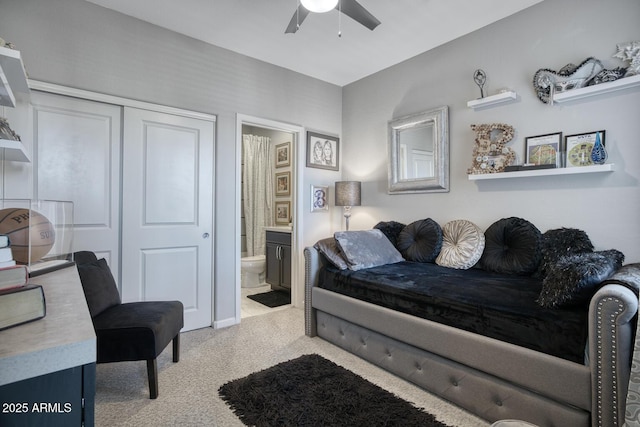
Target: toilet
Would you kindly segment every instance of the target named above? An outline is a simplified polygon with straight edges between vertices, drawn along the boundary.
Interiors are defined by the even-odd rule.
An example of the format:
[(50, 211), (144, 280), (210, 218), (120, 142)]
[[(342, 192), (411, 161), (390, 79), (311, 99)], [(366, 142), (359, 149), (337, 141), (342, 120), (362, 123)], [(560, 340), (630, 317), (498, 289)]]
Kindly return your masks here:
[(265, 281), (265, 277), (266, 255), (258, 255), (254, 256), (241, 258), (241, 288), (252, 288), (262, 286)]

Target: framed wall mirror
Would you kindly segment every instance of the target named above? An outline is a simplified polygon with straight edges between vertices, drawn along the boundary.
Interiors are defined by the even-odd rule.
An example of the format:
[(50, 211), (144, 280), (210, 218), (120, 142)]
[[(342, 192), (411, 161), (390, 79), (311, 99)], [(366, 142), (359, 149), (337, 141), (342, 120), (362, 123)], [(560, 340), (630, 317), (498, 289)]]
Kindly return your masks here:
[(449, 192), (449, 143), (448, 120), (448, 107), (444, 106), (417, 114), (394, 119), (389, 122), (389, 194), (436, 192)]

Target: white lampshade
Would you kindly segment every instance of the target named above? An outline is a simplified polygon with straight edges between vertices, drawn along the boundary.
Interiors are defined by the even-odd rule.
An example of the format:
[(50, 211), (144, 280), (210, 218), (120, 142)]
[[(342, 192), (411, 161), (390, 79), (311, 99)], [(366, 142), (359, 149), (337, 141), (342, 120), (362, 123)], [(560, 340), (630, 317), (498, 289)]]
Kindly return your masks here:
[(301, 0), (301, 4), (308, 10), (312, 12), (318, 13), (322, 13), (327, 12), (335, 8), (339, 0)]

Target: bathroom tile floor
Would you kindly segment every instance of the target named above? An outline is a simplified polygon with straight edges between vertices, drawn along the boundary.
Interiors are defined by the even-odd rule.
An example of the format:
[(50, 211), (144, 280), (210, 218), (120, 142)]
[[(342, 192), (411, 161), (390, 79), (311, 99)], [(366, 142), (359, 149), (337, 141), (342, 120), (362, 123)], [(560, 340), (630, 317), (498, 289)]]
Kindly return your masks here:
[(241, 288), (241, 318), (243, 318), (270, 313), (274, 311), (284, 309), (291, 306), (287, 305), (279, 307), (271, 308), (247, 298), (247, 295), (269, 292), (271, 288), (269, 284), (267, 284), (254, 288)]

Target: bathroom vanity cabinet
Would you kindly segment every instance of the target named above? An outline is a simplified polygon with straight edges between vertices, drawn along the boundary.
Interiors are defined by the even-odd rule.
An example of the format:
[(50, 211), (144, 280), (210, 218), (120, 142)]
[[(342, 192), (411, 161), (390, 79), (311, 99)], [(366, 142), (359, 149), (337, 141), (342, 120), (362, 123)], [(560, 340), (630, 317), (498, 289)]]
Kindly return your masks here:
[(291, 291), (292, 250), (291, 247), (291, 233), (278, 231), (266, 230), (266, 282), (270, 284), (273, 290)]

